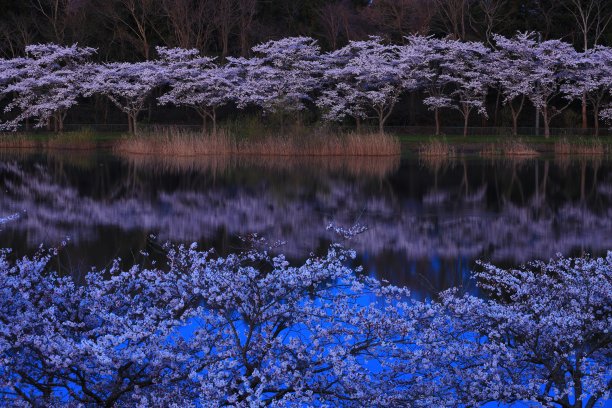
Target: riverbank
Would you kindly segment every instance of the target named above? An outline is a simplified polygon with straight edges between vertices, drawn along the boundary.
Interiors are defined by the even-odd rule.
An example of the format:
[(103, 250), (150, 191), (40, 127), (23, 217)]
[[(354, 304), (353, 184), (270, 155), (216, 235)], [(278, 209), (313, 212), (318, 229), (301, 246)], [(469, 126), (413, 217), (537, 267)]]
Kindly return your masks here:
[(257, 137), (242, 138), (236, 137), (223, 130), (213, 134), (208, 134), (171, 128), (160, 129), (135, 135), (128, 135), (119, 133), (69, 132), (60, 134), (34, 133), (0, 134), (0, 149), (27, 149), (77, 150), (107, 149), (117, 153), (128, 154), (155, 155), (173, 157), (186, 157), (216, 155), (286, 156), (399, 156), (401, 152), (401, 143), (397, 137), (389, 134), (367, 133), (335, 133), (320, 131), (309, 134), (290, 134), (283, 136), (264, 135)]

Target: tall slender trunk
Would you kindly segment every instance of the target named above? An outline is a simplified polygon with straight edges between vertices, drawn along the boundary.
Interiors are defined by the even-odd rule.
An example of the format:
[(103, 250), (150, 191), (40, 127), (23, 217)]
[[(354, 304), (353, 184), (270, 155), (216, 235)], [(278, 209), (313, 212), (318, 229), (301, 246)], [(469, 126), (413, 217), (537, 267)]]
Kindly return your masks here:
[(61, 111), (56, 114), (57, 130), (60, 133), (62, 133), (64, 129), (64, 115)]
[(463, 136), (466, 137), (467, 137), (468, 128), (469, 118), (469, 108), (466, 108), (464, 105), (463, 110), (464, 121), (463, 132)]
[(544, 124), (544, 134), (546, 140), (550, 137), (550, 127), (548, 111), (548, 107), (545, 107), (545, 108), (541, 110), (543, 118)]
[(216, 112), (216, 108), (213, 107), (212, 110), (212, 116), (211, 114), (213, 125), (213, 134), (215, 134), (217, 133), (217, 129)]
[(132, 119), (132, 115), (130, 114), (128, 114), (128, 132), (132, 135), (135, 133), (134, 128), (134, 124)]
[(435, 135), (438, 136), (440, 135), (440, 124), (439, 109), (437, 108), (434, 109), (435, 117), (435, 127), (436, 125)]
[(582, 104), (581, 108), (582, 118), (582, 128), (585, 132), (588, 127), (587, 108), (587, 99), (586, 92), (583, 92), (582, 97), (581, 104)]
[(493, 122), (493, 126), (497, 127), (498, 125), (498, 117), (500, 101), (501, 93), (498, 89), (497, 93), (495, 105), (494, 115)]
[(384, 132), (384, 126), (385, 120), (384, 109), (380, 108), (378, 110), (377, 108), (378, 118), (378, 128), (379, 134), (383, 134)]
[(599, 109), (595, 107), (594, 110), (593, 114), (594, 122), (594, 134), (597, 138), (599, 135)]

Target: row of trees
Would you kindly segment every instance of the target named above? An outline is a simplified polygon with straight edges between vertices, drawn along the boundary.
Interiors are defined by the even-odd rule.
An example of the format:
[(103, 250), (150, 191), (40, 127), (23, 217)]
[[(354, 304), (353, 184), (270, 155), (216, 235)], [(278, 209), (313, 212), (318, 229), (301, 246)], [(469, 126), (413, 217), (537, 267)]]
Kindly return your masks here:
[(541, 32), (544, 39), (563, 38), (584, 50), (599, 43), (610, 44), (612, 33), (609, 23), (612, 13), (605, 0), (313, 0), (305, 1), (283, 0), (19, 0), (0, 0), (0, 55), (11, 57), (21, 55), (25, 46), (32, 43), (87, 44), (98, 48), (103, 58), (135, 61), (152, 58), (154, 46), (195, 48), (206, 54), (249, 56), (253, 45), (271, 39), (295, 36), (308, 36), (318, 39), (328, 49), (335, 49), (353, 41), (365, 40), (370, 35), (379, 35), (393, 42), (403, 42), (405, 36), (412, 34), (451, 36), (456, 39), (492, 42), (492, 32), (510, 35), (517, 31), (531, 30)]
[[(17, 407), (70, 405), (162, 407), (233, 406), (381, 406), (432, 407), (479, 406), (489, 401), (538, 403), (544, 406), (593, 407), (606, 402), (610, 396), (612, 258), (556, 259), (512, 271), (485, 264), (475, 276), (489, 296), (487, 301), (454, 289), (442, 293), (433, 301), (422, 302), (409, 299), (409, 291), (380, 282), (346, 266), (355, 254), (334, 244), (324, 256), (314, 256), (294, 267), (282, 255), (274, 256), (256, 236), (248, 239), (256, 249), (223, 257), (192, 247), (169, 248), (168, 258), (159, 266), (121, 268), (117, 261), (107, 270), (89, 272), (81, 285), (50, 270), (53, 252), (12, 262), (4, 251), (0, 259), (0, 402)], [(361, 229), (341, 230), (337, 232), (349, 236)]]
[(210, 119), (216, 131), (218, 109), (230, 105), (240, 108), (256, 105), (266, 113), (287, 113), (318, 109), (325, 120), (334, 121), (354, 120), (358, 126), (361, 120), (375, 117), (380, 133), (402, 94), (411, 93), (423, 96), (423, 103), (435, 114), (436, 134), (440, 133), (440, 111), (446, 109), (458, 111), (463, 118), (464, 134), (473, 113), (487, 117), (486, 100), (494, 92), (511, 111), (515, 135), (519, 116), (528, 100), (541, 114), (546, 138), (550, 135), (550, 122), (576, 100), (589, 101), (597, 130), (600, 117), (612, 119), (612, 110), (607, 106), (612, 90), (612, 49), (601, 46), (578, 53), (571, 44), (557, 40), (537, 41), (533, 34), (523, 33), (510, 38), (494, 35), (494, 49), (482, 43), (410, 35), (402, 45), (385, 43), (379, 36), (363, 41), (353, 41), (339, 50), (323, 53), (315, 40), (307, 37), (294, 37), (264, 43), (253, 48), (255, 56), (250, 58), (229, 58), (222, 63), (193, 49), (157, 48), (158, 60), (130, 63), (124, 62), (94, 63), (89, 61), (96, 50), (87, 47), (50, 45), (31, 45), (26, 48), (26, 57), (0, 60), (0, 95), (5, 97), (5, 112), (11, 117), (1, 125), (6, 129), (17, 129), (24, 120), (36, 118), (40, 127), (53, 121), (56, 130), (61, 131), (68, 110), (86, 97), (104, 95), (129, 117), (130, 132), (135, 132), (138, 116), (156, 91), (158, 104), (191, 107), (205, 120)]

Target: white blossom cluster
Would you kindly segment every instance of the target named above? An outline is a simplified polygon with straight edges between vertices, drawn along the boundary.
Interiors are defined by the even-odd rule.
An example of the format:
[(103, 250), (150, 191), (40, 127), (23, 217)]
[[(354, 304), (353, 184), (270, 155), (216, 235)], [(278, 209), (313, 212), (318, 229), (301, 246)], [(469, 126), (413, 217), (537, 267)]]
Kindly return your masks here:
[[(118, 259), (108, 270), (93, 270), (79, 283), (53, 272), (53, 251), (43, 251), (33, 257), (13, 260), (9, 251), (0, 253), (0, 403), (15, 406), (273, 406), (386, 406), (429, 407), (473, 406), (490, 401), (508, 402), (527, 401), (566, 406), (594, 406), (610, 397), (612, 304), (612, 252), (605, 258), (554, 259), (547, 263), (537, 262), (516, 270), (503, 270), (487, 264), (475, 275), (490, 297), (484, 300), (453, 289), (428, 302), (412, 301), (407, 290), (364, 276), (360, 269), (346, 267), (356, 253), (333, 244), (323, 256), (312, 255), (302, 264), (294, 267), (283, 255), (272, 256), (264, 249), (251, 249), (224, 257), (192, 247), (167, 246), (167, 259), (161, 263), (122, 269)], [(259, 237), (252, 238), (258, 247), (265, 246)]]
[(435, 112), (438, 132), (440, 125), (439, 110), (456, 109), (463, 117), (465, 131), (472, 111), (487, 117), (486, 98), (495, 89), (512, 112), (513, 128), (516, 133), (518, 117), (527, 100), (539, 109), (544, 119), (545, 134), (549, 135), (550, 122), (575, 100), (586, 97), (596, 118), (612, 119), (612, 109), (608, 104), (612, 88), (612, 50), (601, 45), (580, 54), (570, 44), (559, 40), (537, 41), (532, 33), (523, 33), (511, 38), (494, 36), (494, 49), (481, 43), (411, 35), (403, 45), (388, 44), (376, 36), (364, 41), (352, 41), (342, 49), (323, 53), (313, 38), (295, 37), (272, 41), (253, 47), (253, 58), (229, 58), (223, 63), (213, 58), (201, 56), (197, 50), (157, 48), (159, 59), (133, 63), (120, 62), (92, 63), (87, 61), (96, 50), (77, 46), (33, 45), (26, 47), (26, 58), (0, 59), (0, 97), (8, 98), (4, 108), (7, 119), (1, 126), (6, 129), (17, 129), (24, 120), (34, 117), (42, 127), (52, 119), (60, 131), (68, 109), (76, 104), (81, 97), (103, 94), (128, 116), (131, 131), (135, 130), (138, 115), (156, 90), (158, 104), (192, 107), (203, 119), (210, 119), (216, 127), (217, 109), (230, 104), (239, 108), (255, 106), (267, 112), (287, 112), (319, 108), (324, 119), (340, 122), (348, 117), (358, 120), (374, 118), (382, 130), (401, 95), (408, 92), (418, 92), (426, 106)]

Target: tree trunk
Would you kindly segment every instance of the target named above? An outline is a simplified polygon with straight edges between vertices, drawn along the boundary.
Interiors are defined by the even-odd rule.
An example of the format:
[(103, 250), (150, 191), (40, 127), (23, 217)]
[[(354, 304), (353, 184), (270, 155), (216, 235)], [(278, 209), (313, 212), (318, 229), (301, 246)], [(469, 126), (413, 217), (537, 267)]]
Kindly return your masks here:
[(212, 108), (212, 114), (213, 130), (213, 134), (215, 134), (216, 136), (217, 130), (216, 111), (216, 109), (214, 108)]
[(202, 133), (205, 134), (206, 134), (207, 130), (207, 115), (205, 114), (201, 114), (202, 120)]
[(465, 137), (467, 137), (468, 130), (469, 116), (469, 110), (468, 112), (465, 108), (463, 111), (464, 120), (463, 133), (464, 138)]
[(438, 136), (440, 135), (440, 126), (439, 109), (437, 108), (434, 109), (435, 115), (435, 127), (436, 125), (435, 135)]
[(518, 114), (514, 111), (513, 107), (511, 110), (512, 112), (512, 124), (513, 128), (512, 133), (515, 138), (518, 134)]
[(594, 134), (597, 138), (599, 135), (599, 110), (596, 108), (594, 108)]
[(498, 117), (501, 93), (498, 89), (497, 93), (495, 105), (494, 115), (493, 122), (493, 126), (497, 127), (498, 125)]
[(582, 97), (582, 102), (581, 100), (582, 106), (581, 105), (582, 120), (582, 128), (585, 132), (588, 127), (587, 110), (587, 101), (586, 92), (583, 92)]
[(58, 131), (59, 133), (63, 133), (64, 127), (64, 117), (62, 112), (59, 112), (57, 115)]
[(542, 112), (544, 124), (544, 134), (546, 140), (550, 137), (550, 125), (549, 121), (550, 121), (548, 113), (548, 108), (546, 107), (540, 112)]
[(128, 130), (129, 134), (133, 135), (135, 132), (134, 133), (134, 128), (133, 124), (132, 115), (130, 114), (128, 114)]

